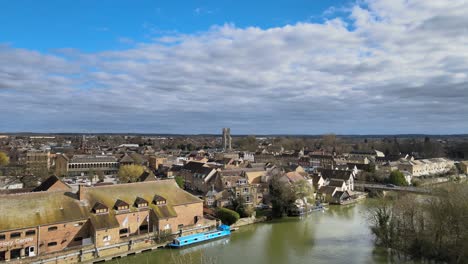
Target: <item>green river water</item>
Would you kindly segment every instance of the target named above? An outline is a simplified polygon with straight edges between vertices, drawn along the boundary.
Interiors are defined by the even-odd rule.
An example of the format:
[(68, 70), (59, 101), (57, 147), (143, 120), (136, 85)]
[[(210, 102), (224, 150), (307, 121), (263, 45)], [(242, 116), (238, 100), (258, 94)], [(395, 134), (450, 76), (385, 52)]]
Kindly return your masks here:
[(420, 262), (404, 261), (394, 256), (390, 257), (386, 250), (375, 248), (366, 219), (367, 200), (354, 205), (344, 206), (331, 206), (326, 212), (315, 212), (308, 216), (300, 218), (288, 218), (242, 227), (233, 233), (230, 237), (182, 249), (163, 249), (115, 260), (107, 263), (171, 263), (178, 264), (205, 263), (246, 264), (253, 263), (257, 264), (310, 263), (324, 263), (328, 264), (337, 263), (409, 263), (416, 264)]

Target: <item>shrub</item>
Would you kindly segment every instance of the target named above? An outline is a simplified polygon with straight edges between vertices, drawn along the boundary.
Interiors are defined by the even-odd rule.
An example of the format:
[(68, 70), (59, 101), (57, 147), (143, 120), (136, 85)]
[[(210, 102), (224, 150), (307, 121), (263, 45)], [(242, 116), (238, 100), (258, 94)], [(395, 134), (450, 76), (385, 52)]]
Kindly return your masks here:
[(407, 186), (408, 184), (403, 173), (398, 170), (394, 170), (396, 171), (392, 171), (389, 178), (389, 183), (391, 183), (398, 186)]
[(219, 208), (216, 213), (216, 216), (221, 220), (223, 224), (230, 225), (231, 225), (237, 222), (240, 217), (240, 215), (236, 212), (232, 210), (225, 208)]

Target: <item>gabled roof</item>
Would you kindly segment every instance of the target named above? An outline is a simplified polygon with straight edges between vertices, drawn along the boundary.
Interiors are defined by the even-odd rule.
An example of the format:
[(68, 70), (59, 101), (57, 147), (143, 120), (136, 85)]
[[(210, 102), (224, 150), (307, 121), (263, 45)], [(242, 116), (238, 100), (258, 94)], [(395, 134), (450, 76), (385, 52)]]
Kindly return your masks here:
[[(90, 205), (96, 202), (100, 202), (111, 208), (118, 199), (133, 205), (137, 198), (141, 198), (147, 201), (153, 201), (156, 195), (160, 196), (167, 200), (165, 206), (151, 204), (147, 204), (155, 213), (158, 218), (164, 218), (176, 216), (173, 206), (196, 203), (202, 203), (203, 201), (178, 187), (177, 183), (173, 179), (169, 180), (162, 180), (146, 182), (140, 182), (107, 186), (91, 187), (84, 187), (84, 193), (85, 199), (89, 201)], [(130, 210), (136, 210), (138, 209), (130, 206)]]
[(92, 210), (94, 211), (98, 210), (105, 209), (107, 210), (108, 208), (107, 206), (99, 202), (96, 202), (93, 207)]
[(32, 190), (34, 192), (38, 192), (47, 191), (53, 186), (58, 183), (58, 185), (60, 185), (58, 189), (55, 190), (59, 190), (66, 191), (71, 190), (71, 187), (70, 187), (59, 179), (57, 176), (51, 176), (48, 178), (37, 187)]
[(165, 201), (167, 200), (163, 197), (159, 195), (155, 195), (153, 199), (153, 202), (164, 201)]
[(120, 207), (124, 206), (129, 207), (129, 203), (126, 202), (119, 199), (118, 199), (114, 205), (114, 209), (118, 209)]
[(3, 231), (21, 228), (33, 227), (41, 225), (75, 221), (87, 219), (90, 210), (88, 206), (84, 206), (76, 199), (75, 195), (68, 192), (58, 191), (53, 191), (49, 192), (35, 192), (20, 194), (0, 196), (0, 230)]
[(286, 176), (291, 183), (297, 182), (302, 180), (306, 180), (304, 179), (306, 178), (299, 173), (295, 171), (291, 171), (293, 172), (289, 172), (285, 174), (285, 178)]
[(347, 170), (339, 170), (331, 169), (319, 168), (318, 170), (322, 175), (325, 179), (337, 179), (348, 180), (353, 177), (352, 174), (354, 172)]
[(137, 181), (140, 182), (155, 181), (157, 180), (155, 176), (152, 172), (144, 171), (140, 177), (139, 177)]
[(145, 203), (148, 204), (148, 201), (140, 197), (137, 197), (135, 200), (134, 205), (143, 204)]
[(135, 161), (132, 157), (127, 154), (125, 154), (120, 160), (119, 162), (124, 163), (135, 163)]
[(193, 173), (194, 173), (204, 167), (205, 163), (199, 162), (195, 162), (191, 161), (189, 162), (183, 166), (182, 170), (187, 170)]
[(328, 185), (330, 186), (339, 187), (341, 188), (344, 184), (345, 186), (345, 181), (340, 179), (331, 179)]
[(330, 186), (322, 186), (318, 191), (318, 193), (330, 195), (332, 195), (336, 192), (337, 188), (338, 187)]

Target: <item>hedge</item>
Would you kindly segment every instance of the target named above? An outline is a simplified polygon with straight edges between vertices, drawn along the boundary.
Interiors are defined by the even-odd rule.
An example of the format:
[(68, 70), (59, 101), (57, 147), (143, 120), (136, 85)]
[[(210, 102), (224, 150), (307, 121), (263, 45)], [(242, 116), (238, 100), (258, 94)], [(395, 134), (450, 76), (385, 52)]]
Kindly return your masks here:
[(237, 221), (240, 217), (240, 215), (236, 212), (232, 210), (225, 208), (219, 208), (216, 213), (217, 217), (221, 220), (223, 224), (230, 225), (231, 225), (237, 222)]

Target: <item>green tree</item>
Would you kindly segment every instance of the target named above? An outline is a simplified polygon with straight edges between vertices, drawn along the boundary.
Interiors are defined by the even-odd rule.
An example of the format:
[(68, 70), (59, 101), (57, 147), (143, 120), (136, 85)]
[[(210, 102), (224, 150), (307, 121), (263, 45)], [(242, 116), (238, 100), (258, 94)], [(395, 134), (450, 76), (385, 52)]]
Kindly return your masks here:
[(145, 170), (143, 166), (139, 165), (124, 165), (119, 168), (118, 176), (120, 183), (136, 182), (141, 175), (142, 175)]
[(246, 205), (245, 199), (241, 196), (240, 196), (232, 201), (232, 206), (235, 212), (239, 213), (240, 217), (248, 217), (252, 216), (253, 210), (247, 206)]
[(219, 208), (216, 212), (216, 216), (221, 220), (223, 224), (230, 225), (234, 224), (235, 223), (239, 220), (240, 216), (238, 213), (232, 210), (225, 208)]
[(400, 170), (395, 170), (390, 173), (389, 182), (390, 183), (391, 183), (398, 186), (408, 186), (408, 182), (406, 181), (405, 177), (402, 172), (398, 171)]
[(9, 158), (6, 153), (0, 151), (0, 166), (5, 166), (9, 164)]
[(181, 176), (175, 176), (175, 180), (179, 187), (183, 189), (185, 188), (185, 179)]
[(305, 204), (307, 204), (308, 201), (312, 201), (313, 197), (313, 194), (314, 190), (312, 185), (305, 180), (299, 180), (293, 184), (293, 188), (295, 192), (295, 195), (297, 199), (301, 199), (304, 203)]
[(272, 211), (273, 215), (277, 217), (281, 217), (286, 214), (289, 209), (294, 203), (297, 199), (296, 194), (292, 187), (288, 184), (284, 182), (280, 181), (280, 176), (275, 174), (270, 181), (269, 187), (270, 191), (270, 197), (272, 204)]

